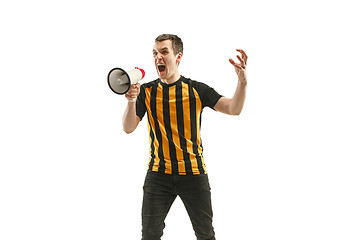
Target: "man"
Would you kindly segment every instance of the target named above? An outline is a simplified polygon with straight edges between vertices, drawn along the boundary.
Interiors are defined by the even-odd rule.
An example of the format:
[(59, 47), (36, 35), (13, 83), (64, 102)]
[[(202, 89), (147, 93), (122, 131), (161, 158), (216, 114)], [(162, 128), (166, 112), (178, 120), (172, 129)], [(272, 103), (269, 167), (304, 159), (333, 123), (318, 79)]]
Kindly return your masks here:
[(153, 48), (153, 59), (159, 78), (149, 83), (132, 85), (130, 90), (125, 96), (129, 100), (123, 116), (123, 128), (126, 133), (133, 132), (147, 111), (150, 146), (150, 155), (148, 172), (145, 179), (142, 212), (142, 240), (160, 240), (165, 226), (164, 220), (175, 198), (179, 196), (183, 202), (190, 218), (192, 225), (198, 240), (212, 240), (216, 238), (212, 224), (212, 212), (210, 186), (202, 153), (202, 145), (200, 135), (200, 125), (202, 109), (207, 106), (217, 111), (232, 115), (239, 115), (243, 107), (245, 98), (247, 81), (246, 70), (247, 56), (243, 50), (237, 49), (241, 54), (236, 56), (240, 62), (236, 63), (233, 59), (228, 59), (234, 67), (238, 78), (238, 84), (232, 99), (221, 96), (216, 91), (205, 84), (184, 77), (179, 74), (178, 67), (183, 55), (183, 43), (177, 35), (164, 34), (157, 37)]

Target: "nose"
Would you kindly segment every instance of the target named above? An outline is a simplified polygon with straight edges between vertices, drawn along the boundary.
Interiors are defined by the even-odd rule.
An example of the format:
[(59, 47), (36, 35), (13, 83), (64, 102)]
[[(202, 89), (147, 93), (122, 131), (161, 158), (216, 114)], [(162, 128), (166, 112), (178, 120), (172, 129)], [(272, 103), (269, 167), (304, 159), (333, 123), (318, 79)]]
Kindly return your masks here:
[(162, 59), (162, 55), (159, 53), (158, 53), (155, 58), (157, 60), (158, 60)]

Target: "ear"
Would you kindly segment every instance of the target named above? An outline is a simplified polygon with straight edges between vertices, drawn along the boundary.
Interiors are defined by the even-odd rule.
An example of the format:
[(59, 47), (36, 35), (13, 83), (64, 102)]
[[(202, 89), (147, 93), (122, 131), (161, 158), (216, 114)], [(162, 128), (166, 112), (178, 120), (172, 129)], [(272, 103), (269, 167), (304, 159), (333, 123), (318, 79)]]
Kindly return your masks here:
[(177, 55), (176, 62), (178, 66), (182, 58), (182, 53), (178, 53)]

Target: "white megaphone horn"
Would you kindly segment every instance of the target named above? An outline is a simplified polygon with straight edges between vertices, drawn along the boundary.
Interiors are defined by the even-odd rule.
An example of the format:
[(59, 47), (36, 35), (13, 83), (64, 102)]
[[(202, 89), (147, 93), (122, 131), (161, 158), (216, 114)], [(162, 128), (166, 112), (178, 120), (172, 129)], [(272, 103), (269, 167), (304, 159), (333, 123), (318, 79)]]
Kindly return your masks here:
[(108, 82), (110, 89), (114, 92), (118, 94), (124, 94), (128, 92), (132, 84), (135, 84), (139, 81), (144, 78), (145, 74), (145, 72), (143, 69), (137, 68), (127, 71), (122, 70), (124, 69), (118, 68), (114, 68), (109, 72), (108, 77)]

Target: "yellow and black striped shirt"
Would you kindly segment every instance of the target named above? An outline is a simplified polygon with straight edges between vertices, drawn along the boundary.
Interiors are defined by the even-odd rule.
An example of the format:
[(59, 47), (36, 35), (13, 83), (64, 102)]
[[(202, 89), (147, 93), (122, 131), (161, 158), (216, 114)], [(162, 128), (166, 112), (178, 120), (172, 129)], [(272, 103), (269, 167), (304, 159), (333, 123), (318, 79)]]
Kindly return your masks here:
[(141, 85), (140, 92), (136, 104), (136, 114), (141, 120), (147, 111), (150, 148), (149, 170), (161, 173), (179, 175), (187, 175), (206, 174), (206, 168), (202, 154), (203, 150), (200, 134), (201, 116), (202, 110), (207, 106), (213, 108), (221, 96), (212, 88), (203, 83), (192, 80), (181, 76), (181, 78), (172, 84), (165, 84), (159, 79)]

